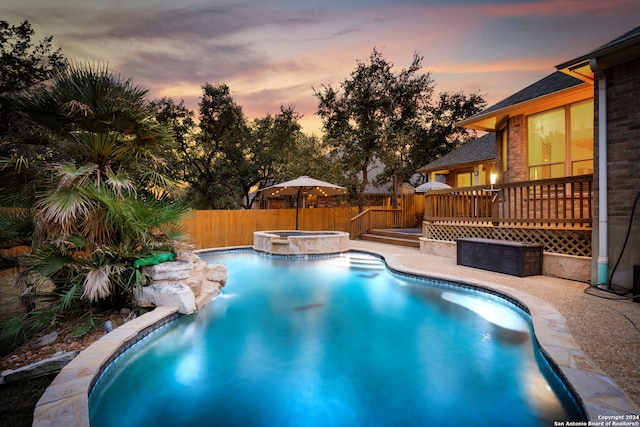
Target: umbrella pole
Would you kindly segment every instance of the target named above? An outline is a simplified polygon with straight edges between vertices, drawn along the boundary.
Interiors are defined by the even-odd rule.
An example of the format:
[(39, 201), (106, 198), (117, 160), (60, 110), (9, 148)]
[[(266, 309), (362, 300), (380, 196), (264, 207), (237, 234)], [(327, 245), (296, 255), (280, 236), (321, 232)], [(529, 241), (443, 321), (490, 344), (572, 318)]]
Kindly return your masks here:
[(299, 209), (300, 195), (301, 191), (299, 188), (296, 198), (296, 225), (295, 227), (296, 231), (299, 229), (298, 222)]

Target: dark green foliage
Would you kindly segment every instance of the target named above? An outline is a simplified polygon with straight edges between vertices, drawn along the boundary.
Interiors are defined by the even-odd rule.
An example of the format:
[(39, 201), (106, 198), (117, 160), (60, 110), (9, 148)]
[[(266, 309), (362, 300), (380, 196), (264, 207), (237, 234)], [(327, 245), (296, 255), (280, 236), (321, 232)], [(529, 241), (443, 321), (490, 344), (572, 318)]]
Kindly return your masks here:
[(153, 111), (146, 100), (146, 90), (100, 66), (75, 65), (54, 72), (49, 84), (10, 95), (9, 105), (31, 129), (39, 130), (51, 152), (57, 153), (55, 160), (46, 156), (35, 156), (23, 165), (17, 158), (7, 159), (5, 165), (9, 168), (11, 161), (31, 172), (37, 170), (33, 183), (37, 190), (29, 210), (9, 210), (0, 220), (11, 228), (0, 234), (1, 242), (9, 246), (24, 243), (32, 247), (28, 253), (19, 258), (18, 284), (26, 290), (25, 301), (31, 311), (3, 328), (2, 341), (13, 345), (50, 326), (61, 316), (85, 317), (87, 321), (76, 330), (80, 335), (95, 326), (91, 313), (132, 304), (131, 291), (145, 279), (133, 265), (134, 260), (164, 251), (174, 251), (186, 237), (178, 225), (187, 207), (177, 201), (179, 186), (167, 175), (162, 153), (173, 148), (173, 136), (170, 128), (154, 120)]
[(374, 162), (384, 160), (385, 152), (394, 151), (391, 147), (399, 135), (403, 135), (419, 124), (420, 118), (427, 109), (433, 89), (433, 84), (429, 73), (419, 74), (422, 58), (415, 54), (411, 66), (397, 74), (392, 71), (393, 65), (382, 58), (383, 57), (375, 48), (370, 56), (368, 65), (359, 61), (350, 78), (343, 81), (340, 90), (327, 86), (313, 92), (319, 101), (318, 114), (323, 120), (327, 138), (333, 144), (346, 173), (354, 180), (358, 178), (360, 185), (352, 195), (352, 200), (363, 206), (365, 189), (370, 180), (368, 174)]
[(468, 137), (467, 131), (455, 128), (455, 123), (479, 111), (485, 104), (481, 96), (474, 94), (467, 96), (463, 94), (441, 94), (437, 104), (433, 105), (432, 98), (434, 86), (430, 73), (418, 73), (422, 67), (422, 57), (415, 53), (410, 66), (397, 73), (393, 73), (393, 64), (386, 61), (375, 48), (369, 57), (369, 63), (358, 62), (349, 79), (345, 79), (338, 89), (327, 85), (313, 92), (319, 101), (318, 114), (322, 119), (328, 143), (333, 145), (335, 159), (340, 162), (351, 183), (347, 185), (350, 189), (351, 201), (362, 207), (365, 201), (364, 192), (367, 185), (374, 177), (369, 177), (369, 172), (377, 163), (385, 169), (376, 179), (376, 184), (383, 185), (392, 182), (395, 194), (402, 181), (408, 181), (418, 168), (455, 148)]
[[(48, 36), (37, 42), (32, 42), (32, 37), (35, 33), (28, 21), (24, 21), (18, 25), (11, 25), (6, 21), (0, 20), (0, 141), (4, 140), (10, 135), (21, 131), (21, 123), (12, 117), (7, 105), (5, 95), (23, 90), (48, 79), (55, 71), (64, 67), (66, 62), (60, 49), (54, 50), (52, 43), (52, 36)], [(4, 154), (0, 148), (0, 156)]]
[(199, 107), (199, 124), (193, 122), (193, 113), (184, 107), (183, 102), (178, 103), (166, 98), (153, 102), (157, 121), (173, 128), (179, 145), (168, 157), (176, 179), (188, 183), (187, 198), (191, 206), (198, 209), (229, 209), (250, 208), (254, 202), (256, 189), (297, 176), (295, 171), (306, 171), (300, 175), (309, 173), (308, 165), (325, 165), (321, 170), (325, 173), (329, 170), (324, 153), (317, 141), (303, 135), (298, 121), (300, 117), (293, 106), (282, 107), (276, 115), (269, 114), (249, 122), (245, 117), (240, 106), (236, 104), (226, 84), (207, 84), (203, 86), (203, 93)]

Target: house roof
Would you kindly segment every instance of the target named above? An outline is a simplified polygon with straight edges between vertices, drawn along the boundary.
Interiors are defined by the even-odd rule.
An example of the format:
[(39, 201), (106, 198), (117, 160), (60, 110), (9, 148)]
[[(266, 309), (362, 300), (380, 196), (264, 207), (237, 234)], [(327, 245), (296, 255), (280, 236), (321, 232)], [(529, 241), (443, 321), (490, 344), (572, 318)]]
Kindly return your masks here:
[(488, 108), (479, 114), (484, 114), (489, 113), (509, 107), (556, 92), (578, 85), (582, 81), (557, 71), (540, 80), (499, 102)]
[[(490, 107), (456, 124), (456, 126), (492, 132), (496, 131), (496, 126), (507, 117), (522, 114), (529, 114), (579, 100), (585, 99), (592, 95), (592, 86), (586, 85), (583, 81), (559, 71), (557, 71), (549, 75)], [(584, 85), (583, 89), (580, 85)]]
[(591, 68), (591, 60), (593, 59), (598, 68), (602, 70), (640, 57), (640, 27), (637, 27), (632, 30), (596, 49), (586, 54), (556, 66), (556, 68), (564, 73), (571, 75), (585, 81), (593, 81), (593, 72)]
[(416, 172), (423, 173), (450, 168), (454, 166), (482, 162), (482, 161), (493, 160), (496, 158), (496, 143), (495, 134), (490, 133), (469, 142), (463, 145), (457, 149), (418, 169)]
[(632, 60), (640, 58), (640, 26), (632, 30), (591, 52), (557, 66), (558, 71), (533, 84), (477, 114), (456, 124), (461, 127), (492, 132), (496, 131), (496, 127), (510, 116), (535, 113), (593, 97), (593, 72), (590, 67), (592, 62), (601, 70)]

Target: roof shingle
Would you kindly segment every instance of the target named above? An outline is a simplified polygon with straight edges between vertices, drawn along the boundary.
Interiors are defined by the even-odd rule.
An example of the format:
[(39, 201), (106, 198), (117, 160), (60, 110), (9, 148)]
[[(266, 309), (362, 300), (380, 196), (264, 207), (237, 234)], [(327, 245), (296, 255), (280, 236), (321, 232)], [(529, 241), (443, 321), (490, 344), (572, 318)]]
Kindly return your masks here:
[(540, 80), (499, 102), (475, 115), (485, 115), (490, 112), (499, 110), (524, 102), (566, 89), (583, 83), (581, 80), (558, 71), (557, 71)]
[(471, 141), (463, 145), (457, 149), (422, 167), (417, 171), (423, 173), (428, 172), (433, 170), (437, 170), (459, 165), (496, 159), (496, 143), (495, 134), (489, 133), (481, 137)]

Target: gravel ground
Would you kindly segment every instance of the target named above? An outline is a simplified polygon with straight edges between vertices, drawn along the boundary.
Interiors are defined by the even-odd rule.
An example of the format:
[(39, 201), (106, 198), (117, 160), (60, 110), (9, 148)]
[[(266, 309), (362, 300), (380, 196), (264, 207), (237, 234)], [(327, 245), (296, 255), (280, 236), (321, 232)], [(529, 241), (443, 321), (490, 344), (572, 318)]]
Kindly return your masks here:
[(409, 268), (450, 276), (466, 277), (495, 283), (526, 292), (547, 302), (557, 309), (563, 316), (569, 330), (584, 353), (624, 391), (636, 405), (640, 405), (640, 303), (635, 303), (629, 300), (611, 300), (602, 298), (615, 296), (593, 288), (594, 296), (584, 292), (590, 286), (585, 283), (543, 276), (536, 276), (521, 278), (457, 265), (453, 259), (423, 254), (417, 249), (363, 241), (352, 241), (352, 249), (361, 250), (372, 250), (384, 255), (397, 256), (398, 261)]

